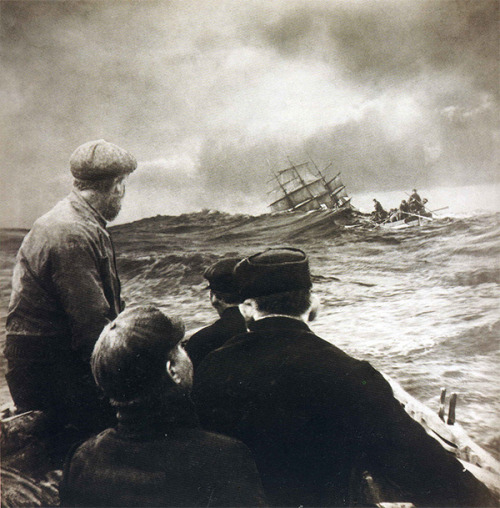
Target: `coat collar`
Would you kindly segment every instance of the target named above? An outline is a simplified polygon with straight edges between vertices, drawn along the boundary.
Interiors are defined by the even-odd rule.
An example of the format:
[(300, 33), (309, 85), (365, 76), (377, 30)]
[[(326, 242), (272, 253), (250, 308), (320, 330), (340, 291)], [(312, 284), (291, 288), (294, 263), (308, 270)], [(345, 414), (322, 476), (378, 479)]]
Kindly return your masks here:
[(277, 329), (291, 329), (296, 330), (311, 331), (307, 324), (303, 321), (292, 317), (280, 316), (270, 316), (252, 322), (247, 326), (251, 331), (255, 331)]
[(71, 204), (76, 211), (83, 216), (97, 222), (100, 225), (105, 228), (107, 223), (102, 214), (97, 211), (77, 190), (73, 190), (68, 197)]
[(199, 426), (199, 421), (193, 404), (189, 395), (180, 393), (175, 390), (168, 391), (155, 401), (150, 400), (144, 404), (117, 407), (118, 433), (124, 437), (132, 439), (145, 440), (163, 436), (174, 428), (183, 427), (187, 427), (194, 428)]
[(230, 318), (228, 319), (240, 317), (243, 319), (243, 317), (238, 307), (239, 306), (233, 306), (225, 309), (222, 314), (221, 318), (225, 318), (223, 319)]

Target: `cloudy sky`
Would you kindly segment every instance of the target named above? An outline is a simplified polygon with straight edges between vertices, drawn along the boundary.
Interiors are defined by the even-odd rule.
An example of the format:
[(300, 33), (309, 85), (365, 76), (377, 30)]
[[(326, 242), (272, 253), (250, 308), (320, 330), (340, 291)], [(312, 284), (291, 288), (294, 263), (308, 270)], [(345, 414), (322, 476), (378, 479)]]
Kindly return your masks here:
[(131, 176), (122, 220), (211, 208), (233, 212), (264, 213), (271, 167), (280, 169), (311, 157), (321, 168), (333, 163), (328, 171), (342, 170), (344, 182), (351, 193), (499, 182), (500, 107), (498, 29), (500, 1), (494, 0), (279, 0), (1, 1), (0, 124), (1, 226), (27, 226), (68, 192), (71, 182), (67, 161), (74, 148), (88, 140), (104, 138), (130, 150), (139, 160), (139, 169)]

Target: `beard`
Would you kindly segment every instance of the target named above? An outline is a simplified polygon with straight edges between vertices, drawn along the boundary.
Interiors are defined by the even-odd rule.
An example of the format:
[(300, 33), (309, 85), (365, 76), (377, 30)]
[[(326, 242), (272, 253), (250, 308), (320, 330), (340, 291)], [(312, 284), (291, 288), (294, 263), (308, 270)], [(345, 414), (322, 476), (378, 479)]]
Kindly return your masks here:
[(106, 204), (101, 212), (106, 221), (113, 221), (118, 215), (121, 209), (122, 205), (122, 196), (110, 196), (106, 203)]

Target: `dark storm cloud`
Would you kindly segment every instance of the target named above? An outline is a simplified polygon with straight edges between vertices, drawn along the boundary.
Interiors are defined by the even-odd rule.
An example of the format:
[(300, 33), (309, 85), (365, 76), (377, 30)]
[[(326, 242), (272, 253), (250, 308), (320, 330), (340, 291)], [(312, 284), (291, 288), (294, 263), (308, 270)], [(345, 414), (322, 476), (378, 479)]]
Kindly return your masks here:
[(498, 180), (499, 103), (498, 4), (497, 0), (361, 1), (292, 0), (271, 2), (257, 0), (149, 1), (28, 1), (0, 2), (1, 43), (2, 171), (2, 222), (27, 225), (65, 193), (69, 186), (68, 159), (73, 149), (84, 141), (103, 137), (132, 151), (141, 163), (131, 182), (133, 200), (122, 214), (128, 221), (139, 215), (185, 211), (205, 207), (247, 211), (264, 210), (270, 169), (301, 161), (309, 155), (323, 168), (333, 161), (332, 171), (341, 168), (351, 191), (399, 188), (410, 185), (457, 184)]

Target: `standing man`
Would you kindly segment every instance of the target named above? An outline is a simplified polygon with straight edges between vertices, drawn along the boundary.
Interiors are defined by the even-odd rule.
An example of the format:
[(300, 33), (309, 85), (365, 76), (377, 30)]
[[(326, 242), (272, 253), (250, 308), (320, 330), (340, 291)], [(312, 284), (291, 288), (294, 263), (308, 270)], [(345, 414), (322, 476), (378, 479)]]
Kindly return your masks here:
[(418, 213), (421, 210), (422, 206), (422, 200), (416, 189), (413, 189), (412, 194), (410, 195), (408, 203), (410, 212), (414, 213)]
[(210, 301), (220, 317), (217, 321), (195, 333), (185, 345), (185, 347), (195, 369), (207, 354), (220, 347), (233, 336), (246, 331), (245, 321), (240, 312), (238, 305), (240, 301), (238, 292), (233, 275), (233, 269), (241, 258), (226, 258), (215, 263), (206, 270), (203, 275), (209, 281)]
[[(248, 324), (249, 332), (233, 337), (221, 348), (208, 355), (196, 370), (193, 394), (202, 423), (207, 429), (221, 432), (242, 440), (253, 452), (268, 499), (273, 506), (352, 506), (394, 500), (411, 502), (418, 506), (496, 506), (489, 491), (470, 474), (413, 420), (394, 397), (390, 385), (368, 362), (356, 360), (312, 332), (306, 323), (311, 307), (311, 280), (308, 260), (304, 252), (297, 249), (282, 248), (268, 250), (242, 260), (234, 269), (243, 302), (240, 309)], [(376, 480), (383, 480), (395, 489), (387, 499), (366, 499), (361, 487), (365, 470)]]
[(117, 316), (122, 307), (114, 248), (105, 224), (118, 216), (125, 190), (125, 177), (137, 167), (136, 159), (125, 150), (104, 140), (86, 142), (76, 149), (70, 159), (70, 169), (74, 178), (73, 191), (37, 221), (23, 241), (18, 253), (12, 281), (12, 292), (6, 324), (7, 336), (4, 354), (8, 361), (7, 382), (13, 399), (19, 412), (35, 409), (46, 411), (57, 429), (69, 423), (86, 433), (104, 427), (113, 413), (107, 403), (102, 400), (91, 374), (89, 360), (95, 343), (103, 327)]
[(110, 399), (117, 412), (118, 426), (108, 429), (89, 439), (68, 457), (60, 490), (62, 506), (174, 506), (207, 506), (248, 507), (265, 506), (265, 501), (260, 480), (253, 458), (245, 445), (229, 437), (204, 431), (200, 427), (189, 395), (192, 385), (193, 367), (181, 343), (185, 328), (180, 320), (169, 318), (156, 308), (147, 306), (128, 309), (104, 329), (95, 347), (91, 363), (96, 381)]
[(414, 203), (421, 204), (422, 200), (420, 196), (417, 191), (417, 189), (413, 189), (409, 199), (409, 204)]
[(378, 200), (374, 198), (373, 200), (374, 202), (374, 218), (376, 221), (380, 221), (385, 219), (387, 217), (387, 213), (384, 209), (381, 204)]

